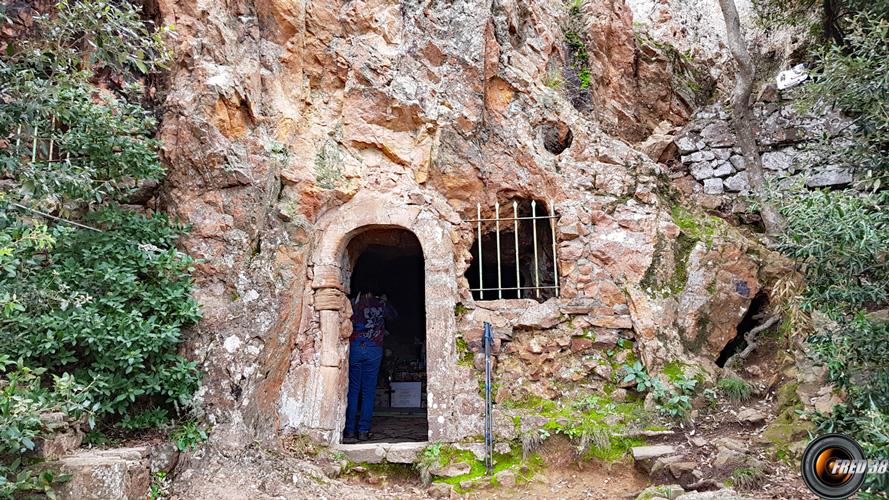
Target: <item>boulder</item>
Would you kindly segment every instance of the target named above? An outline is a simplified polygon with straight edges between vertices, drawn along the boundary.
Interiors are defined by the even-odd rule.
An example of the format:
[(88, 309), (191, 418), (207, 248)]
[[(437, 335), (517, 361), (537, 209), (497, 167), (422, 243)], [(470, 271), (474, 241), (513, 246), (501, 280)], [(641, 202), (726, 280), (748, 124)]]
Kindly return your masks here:
[(179, 460), (180, 452), (174, 443), (170, 442), (163, 442), (151, 446), (149, 458), (149, 466), (152, 474), (159, 472), (170, 473), (175, 467)]
[(704, 180), (704, 193), (714, 195), (722, 194), (724, 190), (723, 187), (723, 183), (722, 179), (718, 178), (710, 178)]
[(684, 461), (679, 461), (668, 464), (667, 468), (675, 479), (680, 479), (686, 477), (693, 477), (693, 472), (697, 466), (696, 462)]
[(685, 491), (680, 485), (674, 484), (665, 485), (651, 486), (645, 489), (637, 495), (636, 500), (647, 500), (664, 499), (673, 500), (679, 497), (685, 493)]
[(723, 180), (723, 185), (726, 191), (731, 192), (739, 192), (744, 193), (749, 191), (750, 187), (748, 179), (748, 175), (746, 171), (742, 171)]
[(717, 450), (717, 454), (713, 462), (714, 467), (730, 469), (740, 467), (755, 467), (764, 470), (768, 469), (767, 465), (755, 457), (745, 452), (740, 452), (720, 445)]
[(453, 490), (452, 486), (448, 484), (444, 483), (434, 483), (428, 487), (426, 491), (428, 495), (432, 498), (450, 498)]
[(735, 170), (738, 171), (746, 170), (746, 160), (743, 156), (739, 155), (735, 155), (730, 157), (729, 161)]
[(471, 471), (471, 466), (465, 462), (461, 461), (456, 461), (443, 466), (439, 465), (435, 465), (429, 469), (430, 475), (442, 477), (455, 477), (467, 474)]
[(516, 486), (516, 475), (514, 471), (508, 469), (499, 472), (495, 474), (495, 478), (500, 485), (506, 488), (512, 488)]
[(741, 453), (747, 453), (749, 449), (748, 445), (742, 441), (733, 438), (725, 437), (715, 439), (714, 444), (719, 448), (724, 448)]
[(677, 146), (679, 153), (683, 155), (694, 152), (706, 147), (705, 142), (698, 136), (688, 134), (690, 135), (682, 135), (675, 139), (674, 143)]
[(381, 443), (359, 443), (357, 444), (338, 445), (335, 449), (344, 453), (349, 460), (356, 463), (381, 463), (385, 460), (386, 454), (386, 449)]
[[(687, 279), (685, 287), (679, 297), (677, 319), (684, 344), (692, 351), (696, 351), (715, 361), (727, 343), (737, 336), (737, 323), (742, 319), (752, 300), (761, 288), (759, 277), (763, 275), (761, 264), (751, 256), (748, 246), (735, 239), (717, 236), (710, 247), (699, 242), (692, 248), (687, 261)], [(773, 253), (769, 258), (769, 266), (777, 268), (787, 262), (779, 256)]]
[(764, 169), (776, 171), (783, 170), (787, 170), (791, 169), (793, 158), (786, 152), (782, 150), (780, 151), (772, 151), (763, 153), (761, 156), (762, 165)]
[(83, 439), (83, 434), (77, 429), (67, 429), (60, 432), (56, 432), (42, 438), (38, 444), (38, 453), (44, 460), (52, 460), (61, 458), (73, 452), (79, 448)]
[(737, 417), (738, 421), (742, 423), (749, 424), (760, 424), (766, 421), (767, 417), (764, 413), (754, 408), (746, 408), (738, 412)]
[(699, 162), (704, 162), (716, 159), (715, 153), (709, 150), (703, 150), (701, 151), (697, 151), (688, 155), (683, 155), (680, 160), (684, 163)]
[(407, 442), (405, 443), (394, 443), (389, 445), (386, 451), (386, 461), (390, 463), (399, 463), (410, 464), (416, 462), (417, 458), (424, 447), (419, 443), (413, 443)]
[(728, 123), (723, 121), (718, 121), (706, 126), (701, 132), (701, 138), (711, 147), (726, 147), (734, 145), (735, 141), (735, 137)]

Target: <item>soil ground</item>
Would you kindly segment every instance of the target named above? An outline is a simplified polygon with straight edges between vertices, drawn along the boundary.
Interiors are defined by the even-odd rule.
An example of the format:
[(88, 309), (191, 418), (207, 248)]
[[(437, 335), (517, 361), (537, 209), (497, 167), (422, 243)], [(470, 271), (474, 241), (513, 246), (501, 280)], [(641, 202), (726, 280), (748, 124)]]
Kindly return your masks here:
[[(344, 462), (331, 451), (317, 448), (307, 441), (293, 437), (284, 444), (285, 453), (273, 452), (252, 444), (247, 449), (222, 450), (207, 446), (182, 458), (168, 490), (171, 498), (261, 498), (408, 499), (429, 498), (434, 491), (423, 485), (416, 471), (409, 465), (366, 466), (354, 464), (343, 469)], [(727, 438), (742, 443), (747, 455), (765, 465), (764, 474), (753, 484), (737, 492), (740, 497), (759, 499), (815, 499), (803, 484), (797, 466), (775, 460), (774, 453), (762, 438), (762, 433), (777, 414), (776, 389), (786, 381), (781, 371), (782, 360), (776, 359), (776, 353), (786, 352), (775, 338), (767, 338), (744, 365), (742, 376), (755, 388), (752, 398), (742, 403), (721, 397), (706, 399), (699, 396), (695, 402), (696, 409), (689, 424), (676, 425), (671, 434), (648, 438), (646, 443), (672, 445), (682, 461), (693, 462), (700, 478), (711, 482), (700, 487), (701, 491), (714, 490), (712, 498), (719, 498), (733, 469), (715, 465), (721, 441)], [(633, 499), (649, 485), (677, 483), (675, 478), (664, 474), (651, 476), (641, 471), (630, 458), (610, 464), (597, 461), (578, 461), (571, 443), (559, 435), (552, 435), (537, 452), (545, 465), (527, 482), (512, 488), (481, 486), (464, 495), (451, 492), (451, 497), (478, 499)], [(759, 412), (766, 418), (753, 424), (739, 421), (739, 413), (750, 408)], [(391, 432), (404, 434), (406, 428), (422, 429), (422, 425), (405, 425), (408, 420), (393, 418)]]

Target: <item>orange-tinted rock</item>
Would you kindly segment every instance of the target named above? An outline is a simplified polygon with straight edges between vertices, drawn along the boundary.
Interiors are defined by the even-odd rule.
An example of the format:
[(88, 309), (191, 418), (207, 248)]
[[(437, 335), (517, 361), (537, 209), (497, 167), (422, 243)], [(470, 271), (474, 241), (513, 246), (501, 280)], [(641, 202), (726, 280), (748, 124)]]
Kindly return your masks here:
[[(633, 339), (646, 365), (714, 350), (736, 328), (739, 309), (777, 276), (758, 274), (760, 263), (728, 245), (689, 264), (690, 282), (681, 298), (652, 296), (640, 284), (652, 265), (669, 276), (678, 230), (662, 202), (661, 167), (624, 141), (641, 142), (657, 127), (662, 136), (688, 112), (671, 87), (671, 67), (658, 53), (638, 53), (630, 14), (623, 0), (583, 3), (584, 35), (589, 41), (595, 112), (578, 112), (564, 93), (545, 87), (543, 80), (562, 57), (566, 10), (556, 1), (471, 3), (459, 10), (446, 3), (411, 5), (372, 0), (361, 2), (311, 2), (302, 7), (278, 0), (263, 0), (254, 4), (163, 0), (157, 3), (163, 22), (178, 27), (160, 135), (167, 175), (157, 203), (193, 228), (180, 242), (182, 249), (203, 260), (196, 265), (195, 281), (205, 320), (189, 332), (185, 353), (203, 362), (202, 406), (215, 423), (213, 439), (236, 450), (257, 438), (273, 445), (281, 432), (301, 432), (329, 442), (339, 439), (349, 307), (334, 290), (347, 291), (351, 262), (343, 250), (366, 226), (408, 228), (421, 240), (426, 263), (427, 334), (431, 415), (439, 416), (429, 440), (458, 440), (478, 433), (480, 400), (472, 367), (456, 363), (456, 333), (477, 352), (485, 320), (494, 325), (503, 395), (557, 397), (571, 383), (603, 384), (604, 371), (593, 355), (616, 344), (618, 336)], [(534, 198), (559, 216), (556, 237), (561, 294), (542, 305), (532, 300), (473, 301), (464, 273), (470, 263), (477, 203), (489, 214), (495, 202)], [(698, 276), (715, 276), (718, 295), (706, 297)], [(665, 154), (663, 136), (645, 143), (650, 157)], [(720, 316), (718, 324), (699, 326), (694, 318)], [(550, 234), (541, 234), (541, 249), (551, 255)], [(454, 316), (458, 301), (465, 308), (461, 319)], [(704, 351), (686, 341), (701, 338)], [(596, 342), (580, 336), (595, 329)], [(747, 296), (736, 292), (743, 281)]]

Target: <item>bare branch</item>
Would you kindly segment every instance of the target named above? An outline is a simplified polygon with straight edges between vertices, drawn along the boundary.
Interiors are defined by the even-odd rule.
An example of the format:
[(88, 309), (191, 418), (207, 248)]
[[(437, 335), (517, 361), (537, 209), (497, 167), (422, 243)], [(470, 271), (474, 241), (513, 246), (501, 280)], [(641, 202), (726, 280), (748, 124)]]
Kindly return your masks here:
[(739, 363), (744, 361), (758, 346), (758, 342), (756, 342), (756, 336), (761, 332), (766, 330), (775, 324), (781, 317), (780, 315), (774, 315), (759, 325), (753, 328), (744, 334), (744, 339), (747, 344), (746, 348), (741, 352), (733, 355), (727, 359), (724, 365), (725, 369), (730, 369)]
[(48, 214), (48, 213), (27, 207), (17, 203), (12, 202), (9, 204), (15, 207), (41, 216), (59, 222), (71, 225), (101, 233), (104, 231), (94, 227), (86, 225)]

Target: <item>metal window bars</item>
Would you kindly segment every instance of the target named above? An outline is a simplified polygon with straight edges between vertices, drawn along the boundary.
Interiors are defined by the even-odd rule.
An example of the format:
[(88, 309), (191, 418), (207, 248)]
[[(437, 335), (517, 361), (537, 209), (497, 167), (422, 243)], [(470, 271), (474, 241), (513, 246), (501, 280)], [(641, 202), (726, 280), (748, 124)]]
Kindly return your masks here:
[[(18, 124), (15, 133), (15, 143), (13, 154), (18, 155), (21, 162), (34, 164), (39, 162), (48, 164), (57, 163), (63, 163), (71, 164), (71, 156), (69, 151), (62, 155), (61, 148), (56, 143), (56, 133), (59, 129), (57, 125), (64, 129), (64, 124), (60, 124), (53, 114), (50, 118), (49, 132), (43, 132), (49, 135), (41, 137), (41, 130), (39, 122), (29, 125), (23, 130), (23, 124)], [(59, 222), (102, 233), (100, 229), (68, 220), (15, 202), (9, 201), (10, 206)], [(22, 143), (25, 138), (24, 150)], [(30, 154), (23, 154), (26, 150)]]
[[(26, 156), (22, 156), (20, 160), (32, 163), (40, 162), (45, 163), (65, 162), (70, 163), (70, 153), (65, 153), (64, 157), (57, 148), (56, 142), (57, 120), (55, 116), (51, 116), (49, 128), (48, 132), (44, 131), (38, 122), (23, 128), (22, 123), (16, 127), (15, 136), (15, 155), (30, 149), (30, 154)], [(25, 140), (24, 151), (22, 146), (23, 139)], [(40, 136), (42, 130), (45, 136)]]
[[(518, 201), (514, 200), (512, 204), (512, 217), (501, 217), (500, 202), (495, 203), (493, 218), (482, 218), (482, 205), (477, 203), (477, 217), (466, 222), (476, 223), (476, 231), (478, 258), (478, 287), (470, 288), (470, 292), (478, 292), (479, 300), (486, 300), (485, 292), (496, 293), (496, 299), (503, 299), (503, 291), (515, 291), (518, 298), (523, 298), (523, 291), (527, 291), (536, 298), (540, 298), (542, 290), (553, 290), (556, 297), (559, 297), (559, 279), (555, 222), (558, 217), (555, 212), (554, 202), (550, 200), (548, 204), (548, 215), (537, 215), (537, 200), (530, 201), (531, 216), (520, 217)], [(513, 226), (516, 287), (503, 287), (503, 268), (501, 262), (501, 222), (509, 222)], [(482, 225), (486, 222), (494, 222), (495, 230), (497, 282), (497, 287), (484, 287), (484, 273), (483, 234)], [(533, 270), (534, 282), (533, 286), (522, 286), (521, 275), (520, 237), (519, 233), (520, 221), (531, 221), (532, 232), (531, 243), (533, 250)], [(552, 268), (553, 284), (540, 284), (541, 276), (537, 224), (538, 220), (545, 220), (549, 222), (552, 250)]]

